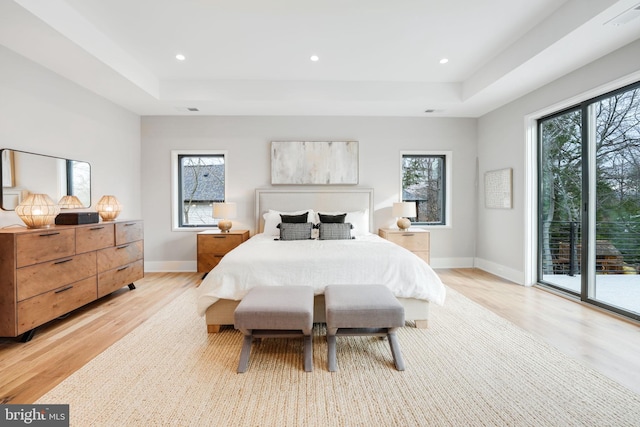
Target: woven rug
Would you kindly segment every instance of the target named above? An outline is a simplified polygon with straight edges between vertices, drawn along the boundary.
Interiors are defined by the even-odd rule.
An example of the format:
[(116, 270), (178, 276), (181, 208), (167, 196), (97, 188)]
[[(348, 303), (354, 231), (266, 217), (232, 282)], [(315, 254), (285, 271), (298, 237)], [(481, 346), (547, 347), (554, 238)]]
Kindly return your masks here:
[(203, 319), (196, 315), (194, 290), (187, 291), (40, 399), (37, 404), (70, 403), (71, 426), (446, 426), (638, 426), (640, 422), (640, 397), (617, 383), (571, 359), (510, 323), (448, 288), (446, 306), (433, 308), (429, 329), (402, 328), (398, 337), (407, 368), (403, 373), (395, 370), (387, 342), (374, 337), (342, 337), (338, 339), (338, 372), (331, 373), (326, 370), (326, 344), (323, 327), (316, 326), (314, 340), (314, 372), (302, 371), (302, 339), (266, 339), (253, 346), (248, 372), (241, 374), (235, 373), (243, 336), (232, 329), (223, 329), (219, 334), (207, 334)]

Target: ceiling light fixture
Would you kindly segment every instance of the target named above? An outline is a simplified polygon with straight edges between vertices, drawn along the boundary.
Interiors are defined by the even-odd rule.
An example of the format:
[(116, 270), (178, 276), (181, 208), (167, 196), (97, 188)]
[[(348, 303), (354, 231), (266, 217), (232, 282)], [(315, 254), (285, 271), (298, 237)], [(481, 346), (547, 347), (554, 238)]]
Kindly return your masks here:
[(176, 54), (175, 58), (180, 61), (182, 61), (186, 60), (186, 56), (182, 54)]
[(440, 64), (444, 64), (448, 63), (449, 60), (446, 58), (442, 58), (439, 62)]
[(319, 56), (317, 55), (312, 55), (310, 58), (311, 61), (315, 62), (319, 61)]

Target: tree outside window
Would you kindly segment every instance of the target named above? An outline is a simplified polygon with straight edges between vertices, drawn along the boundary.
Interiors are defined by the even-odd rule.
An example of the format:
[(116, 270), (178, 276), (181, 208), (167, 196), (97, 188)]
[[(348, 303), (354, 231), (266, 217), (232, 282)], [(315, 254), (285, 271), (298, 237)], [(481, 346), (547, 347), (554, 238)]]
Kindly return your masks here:
[(212, 203), (217, 202), (223, 202), (225, 198), (225, 156), (221, 154), (209, 155), (201, 154), (178, 154), (178, 165), (179, 201), (178, 205), (180, 222), (180, 227), (208, 227), (215, 226), (217, 221), (212, 218)]
[(413, 224), (446, 225), (446, 171), (447, 163), (445, 154), (402, 154), (402, 202), (416, 202), (417, 218), (410, 218)]

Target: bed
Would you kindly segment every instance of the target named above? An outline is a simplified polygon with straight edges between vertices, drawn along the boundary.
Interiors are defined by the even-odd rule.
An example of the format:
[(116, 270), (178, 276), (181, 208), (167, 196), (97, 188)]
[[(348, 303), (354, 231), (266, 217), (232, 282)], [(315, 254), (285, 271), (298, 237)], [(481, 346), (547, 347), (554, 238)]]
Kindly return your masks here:
[[(203, 280), (198, 289), (197, 310), (205, 318), (209, 333), (218, 332), (221, 325), (233, 325), (233, 311), (252, 286), (309, 285), (315, 289), (314, 322), (324, 322), (324, 287), (329, 284), (383, 284), (389, 287), (405, 308), (405, 318), (420, 328), (427, 328), (430, 303), (444, 304), (445, 288), (436, 273), (426, 263), (413, 253), (380, 237), (372, 231), (374, 206), (372, 188), (350, 188), (343, 189), (257, 189), (255, 193), (256, 234), (224, 256)], [(280, 214), (299, 214), (309, 211), (309, 218), (317, 222), (319, 213), (329, 214), (348, 213), (344, 223), (352, 224), (351, 239), (319, 240), (315, 229), (313, 239), (281, 241), (277, 226), (280, 222)]]

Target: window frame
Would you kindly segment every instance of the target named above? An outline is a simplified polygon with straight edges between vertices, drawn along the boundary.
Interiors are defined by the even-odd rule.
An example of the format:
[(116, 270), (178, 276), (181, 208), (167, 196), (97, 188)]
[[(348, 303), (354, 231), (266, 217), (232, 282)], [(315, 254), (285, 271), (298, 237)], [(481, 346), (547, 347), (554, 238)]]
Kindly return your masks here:
[(452, 181), (453, 159), (453, 152), (449, 150), (404, 150), (400, 151), (399, 162), (399, 200), (402, 201), (403, 187), (403, 160), (405, 156), (416, 156), (439, 157), (444, 157), (445, 161), (444, 165), (445, 169), (444, 174), (444, 188), (443, 195), (444, 199), (443, 208), (444, 209), (443, 222), (439, 223), (411, 222), (411, 226), (422, 228), (451, 228), (453, 224), (452, 221)]
[(224, 159), (224, 198), (226, 201), (227, 191), (227, 186), (228, 154), (227, 150), (171, 150), (171, 203), (172, 231), (201, 231), (209, 229), (218, 229), (217, 224), (197, 225), (192, 225), (188, 226), (182, 225), (180, 220), (182, 207), (180, 199), (180, 168), (179, 161), (182, 156), (222, 156)]

